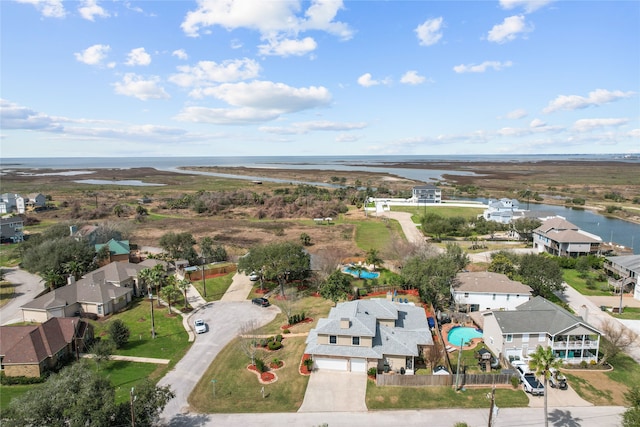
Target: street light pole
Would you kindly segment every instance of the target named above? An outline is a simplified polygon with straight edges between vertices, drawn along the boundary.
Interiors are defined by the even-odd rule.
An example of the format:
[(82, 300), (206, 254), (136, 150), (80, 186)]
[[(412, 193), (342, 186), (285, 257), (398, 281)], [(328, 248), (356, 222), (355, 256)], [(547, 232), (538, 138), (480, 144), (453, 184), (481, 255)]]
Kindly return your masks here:
[(132, 387), (130, 391), (130, 399), (131, 419), (131, 427), (135, 427), (135, 418), (134, 403), (136, 399), (136, 397), (134, 394), (134, 387)]
[(151, 308), (151, 320), (152, 324), (151, 327), (151, 331), (152, 339), (156, 338), (155, 326), (154, 313), (153, 302), (153, 298), (151, 290), (149, 290), (149, 296)]

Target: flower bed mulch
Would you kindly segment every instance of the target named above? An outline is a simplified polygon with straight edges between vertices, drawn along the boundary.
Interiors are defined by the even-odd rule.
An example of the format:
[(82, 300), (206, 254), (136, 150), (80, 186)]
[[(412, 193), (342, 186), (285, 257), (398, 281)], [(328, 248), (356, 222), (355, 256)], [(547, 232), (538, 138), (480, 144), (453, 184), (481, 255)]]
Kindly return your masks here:
[(272, 372), (265, 372), (259, 373), (255, 365), (250, 364), (247, 367), (248, 370), (256, 374), (260, 383), (263, 384), (270, 384), (276, 382), (278, 378), (276, 374)]
[(281, 326), (281, 329), (284, 330), (289, 329), (296, 325), (305, 323), (309, 323), (313, 322), (313, 319), (308, 317), (303, 320), (297, 323), (293, 324), (289, 324)]
[(285, 363), (283, 362), (285, 361), (279, 361), (277, 364), (273, 362), (272, 361), (269, 365), (269, 368), (272, 370), (277, 370), (283, 368)]
[(301, 375), (310, 375), (311, 373), (311, 371), (305, 366), (303, 362), (306, 360), (311, 358), (312, 357), (308, 354), (304, 354), (301, 360), (299, 368), (299, 371)]
[(267, 289), (256, 289), (254, 292), (257, 294), (265, 294), (269, 292), (269, 290)]

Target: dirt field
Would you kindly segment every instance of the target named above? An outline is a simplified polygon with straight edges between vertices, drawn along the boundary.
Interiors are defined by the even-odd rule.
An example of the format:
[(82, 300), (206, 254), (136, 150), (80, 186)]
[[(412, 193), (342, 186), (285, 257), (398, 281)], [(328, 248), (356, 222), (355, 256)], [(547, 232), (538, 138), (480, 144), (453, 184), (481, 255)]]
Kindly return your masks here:
[(626, 401), (623, 394), (628, 391), (627, 387), (620, 383), (611, 380), (604, 372), (590, 371), (572, 371), (567, 372), (571, 386), (575, 389), (580, 389), (582, 394), (587, 400), (595, 405), (624, 405)]

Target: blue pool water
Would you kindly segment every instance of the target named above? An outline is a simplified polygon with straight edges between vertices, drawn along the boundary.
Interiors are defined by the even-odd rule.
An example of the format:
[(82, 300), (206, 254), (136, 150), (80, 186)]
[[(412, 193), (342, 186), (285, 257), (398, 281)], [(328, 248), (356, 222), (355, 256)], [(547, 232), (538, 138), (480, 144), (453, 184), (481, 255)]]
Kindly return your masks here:
[(447, 338), (450, 344), (459, 347), (462, 339), (463, 345), (469, 341), (474, 338), (481, 338), (483, 334), (480, 330), (470, 327), (462, 327), (458, 326), (452, 328), (449, 332)]
[[(370, 272), (366, 270), (362, 270), (360, 273), (360, 278), (365, 279), (373, 279), (378, 278), (380, 274), (376, 272)], [(358, 277), (358, 272), (354, 269), (350, 268), (346, 268), (342, 271), (348, 274), (350, 274), (356, 277)]]

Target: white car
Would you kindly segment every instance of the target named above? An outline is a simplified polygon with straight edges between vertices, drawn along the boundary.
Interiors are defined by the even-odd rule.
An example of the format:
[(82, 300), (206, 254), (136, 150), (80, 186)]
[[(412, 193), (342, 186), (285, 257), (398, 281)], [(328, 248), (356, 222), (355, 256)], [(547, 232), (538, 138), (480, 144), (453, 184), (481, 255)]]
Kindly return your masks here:
[(250, 281), (255, 281), (259, 280), (259, 278), (258, 274), (254, 271), (255, 272), (251, 272), (251, 274), (249, 276)]
[(201, 319), (197, 319), (194, 323), (195, 330), (197, 334), (203, 333), (207, 331), (207, 327), (205, 322)]

